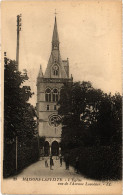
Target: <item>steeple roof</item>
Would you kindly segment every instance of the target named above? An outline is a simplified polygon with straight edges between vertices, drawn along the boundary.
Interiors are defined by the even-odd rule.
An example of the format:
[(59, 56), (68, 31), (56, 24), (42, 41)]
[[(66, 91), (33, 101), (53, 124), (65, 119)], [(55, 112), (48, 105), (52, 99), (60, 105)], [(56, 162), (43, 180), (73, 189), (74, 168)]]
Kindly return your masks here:
[(58, 42), (59, 44), (59, 39), (57, 27), (57, 22), (56, 17), (55, 15), (55, 20), (53, 34), (52, 39), (52, 43), (54, 43)]
[[(47, 66), (44, 76), (44, 78), (68, 78), (68, 77), (65, 70), (61, 57), (59, 47), (59, 39), (57, 27), (57, 22), (56, 17), (55, 15), (55, 20), (53, 32), (52, 41), (52, 48), (51, 53)], [(53, 66), (56, 65), (57, 65), (59, 70), (57, 75), (54, 75), (53, 72)]]

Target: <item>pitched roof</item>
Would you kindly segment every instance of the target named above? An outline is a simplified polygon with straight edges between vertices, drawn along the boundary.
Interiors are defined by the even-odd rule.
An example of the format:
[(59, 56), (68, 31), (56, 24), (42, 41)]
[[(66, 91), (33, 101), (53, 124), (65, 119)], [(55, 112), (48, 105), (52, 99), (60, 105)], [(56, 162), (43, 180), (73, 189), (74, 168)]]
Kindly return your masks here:
[(59, 73), (59, 78), (68, 78), (66, 72), (64, 68), (60, 54), (60, 52), (58, 51), (54, 51), (56, 52), (52, 51), (50, 56), (46, 70), (44, 76), (44, 78), (51, 78), (51, 68), (54, 63), (54, 60), (55, 58), (58, 63), (59, 67), (59, 71), (60, 75)]

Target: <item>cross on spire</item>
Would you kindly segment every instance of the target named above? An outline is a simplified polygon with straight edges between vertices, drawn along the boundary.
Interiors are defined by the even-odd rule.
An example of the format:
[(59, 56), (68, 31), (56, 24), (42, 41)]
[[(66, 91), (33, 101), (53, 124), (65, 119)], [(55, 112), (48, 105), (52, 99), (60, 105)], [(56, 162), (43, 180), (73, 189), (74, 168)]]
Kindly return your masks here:
[(56, 8), (55, 11), (55, 13), (54, 13), (56, 17), (56, 14), (59, 14), (56, 12)]

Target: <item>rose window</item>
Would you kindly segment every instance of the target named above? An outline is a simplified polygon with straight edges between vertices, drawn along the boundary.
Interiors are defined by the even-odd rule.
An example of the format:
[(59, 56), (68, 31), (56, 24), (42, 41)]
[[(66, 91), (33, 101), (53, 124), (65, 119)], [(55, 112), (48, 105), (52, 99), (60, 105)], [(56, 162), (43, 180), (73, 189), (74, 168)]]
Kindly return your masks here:
[(49, 124), (52, 126), (56, 127), (60, 125), (61, 117), (58, 115), (51, 115), (49, 118)]

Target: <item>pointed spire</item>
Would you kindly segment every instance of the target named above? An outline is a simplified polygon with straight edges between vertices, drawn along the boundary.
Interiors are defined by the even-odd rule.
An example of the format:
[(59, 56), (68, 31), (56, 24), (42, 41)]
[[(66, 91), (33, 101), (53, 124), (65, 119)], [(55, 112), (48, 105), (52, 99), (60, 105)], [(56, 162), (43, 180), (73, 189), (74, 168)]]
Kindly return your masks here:
[[(47, 66), (44, 76), (44, 78), (68, 78), (67, 74), (65, 70), (64, 65), (61, 58), (60, 54), (59, 45), (60, 44), (59, 39), (57, 27), (57, 23), (56, 16), (55, 17), (54, 30), (53, 29), (52, 44), (52, 49), (51, 53)], [(58, 75), (54, 75), (53, 70), (54, 63), (57, 64), (58, 68), (59, 66), (59, 71)], [(55, 15), (58, 14), (55, 11)]]
[(43, 75), (42, 66), (40, 64), (40, 68), (39, 72), (38, 77), (43, 77)]
[(52, 40), (52, 49), (59, 49), (59, 39), (57, 27), (57, 22), (56, 17), (55, 15), (55, 20), (53, 33)]
[(56, 15), (55, 18), (54, 29), (53, 33), (52, 42), (59, 42), (59, 38), (57, 28), (57, 24)]

